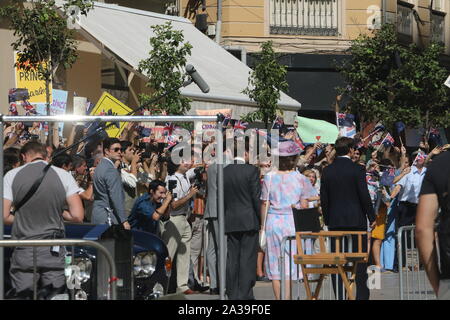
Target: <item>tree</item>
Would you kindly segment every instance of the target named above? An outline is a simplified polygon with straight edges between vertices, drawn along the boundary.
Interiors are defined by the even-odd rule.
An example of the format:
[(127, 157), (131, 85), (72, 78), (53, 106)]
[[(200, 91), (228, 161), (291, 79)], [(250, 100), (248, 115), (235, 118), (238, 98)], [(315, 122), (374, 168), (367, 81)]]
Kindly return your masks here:
[[(11, 45), (14, 49), (22, 52), (14, 66), (27, 71), (33, 69), (37, 70), (45, 81), (46, 85), (46, 94), (47, 114), (50, 114), (50, 85), (58, 69), (61, 65), (66, 69), (70, 68), (75, 62), (77, 58), (77, 45), (74, 36), (74, 31), (67, 28), (67, 23), (71, 15), (69, 10), (75, 6), (80, 9), (80, 13), (86, 15), (89, 10), (93, 7), (92, 1), (82, 0), (72, 0), (66, 1), (62, 7), (57, 7), (54, 0), (47, 1), (41, 0), (37, 0), (28, 4), (32, 7), (23, 7), (18, 0), (16, 4), (0, 8), (0, 17), (8, 19), (11, 27), (14, 31), (14, 35), (17, 39)], [(62, 11), (62, 15), (58, 14), (58, 9)]]
[(184, 37), (182, 31), (173, 30), (172, 23), (168, 22), (164, 24), (151, 26), (154, 32), (155, 36), (150, 38), (150, 44), (151, 48), (148, 58), (140, 61), (139, 66), (139, 71), (146, 75), (149, 79), (146, 86), (151, 88), (155, 91), (151, 95), (141, 94), (140, 97), (141, 103), (144, 104), (155, 98), (171, 91), (166, 97), (156, 102), (155, 106), (151, 106), (155, 113), (159, 113), (164, 112), (170, 115), (181, 115), (190, 110), (190, 99), (181, 95), (180, 91), (175, 89), (180, 87), (184, 82), (186, 77), (184, 72), (187, 61), (187, 57), (191, 54), (192, 45), (188, 43), (184, 43)]
[(280, 64), (277, 59), (277, 55), (274, 51), (272, 41), (266, 41), (261, 46), (261, 52), (256, 59), (258, 59), (254, 70), (250, 72), (249, 83), (248, 87), (241, 92), (248, 95), (250, 99), (256, 102), (258, 106), (258, 110), (249, 113), (242, 117), (244, 121), (253, 122), (257, 120), (263, 121), (266, 127), (277, 118), (277, 112), (281, 112), (278, 103), (281, 94), (280, 91), (286, 91), (288, 87), (286, 80), (286, 67)]
[(442, 47), (434, 42), (422, 49), (413, 44), (407, 47), (399, 44), (395, 26), (386, 24), (372, 36), (364, 35), (353, 41), (349, 51), (351, 58), (338, 67), (348, 85), (348, 88), (340, 88), (341, 93), (345, 92), (351, 98), (346, 111), (359, 115), (359, 118), (368, 121), (375, 121), (382, 120), (387, 127), (392, 129), (395, 122), (399, 120), (412, 127), (449, 126), (448, 89), (443, 85), (448, 73), (439, 63), (439, 57), (442, 52)]

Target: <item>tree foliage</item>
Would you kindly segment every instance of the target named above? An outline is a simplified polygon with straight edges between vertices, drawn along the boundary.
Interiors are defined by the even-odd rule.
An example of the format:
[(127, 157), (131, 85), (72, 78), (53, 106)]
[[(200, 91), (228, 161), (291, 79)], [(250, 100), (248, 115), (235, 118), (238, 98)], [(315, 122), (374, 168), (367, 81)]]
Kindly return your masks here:
[[(30, 3), (30, 7), (22, 6), (19, 1), (12, 5), (0, 9), (0, 17), (7, 19), (10, 24), (10, 28), (14, 30), (14, 35), (16, 39), (11, 45), (13, 49), (21, 52), (19, 59), (15, 66), (28, 71), (31, 69), (37, 69), (45, 80), (48, 92), (48, 87), (56, 73), (57, 69), (61, 65), (66, 69), (70, 68), (75, 62), (77, 58), (77, 46), (73, 31), (67, 28), (67, 22), (70, 16), (69, 9), (74, 6), (78, 7), (81, 13), (86, 15), (89, 10), (93, 7), (92, 1), (80, 0), (74, 0), (66, 1), (62, 7), (57, 7), (54, 0), (47, 1), (41, 0), (37, 0)], [(47, 94), (47, 104), (49, 104), (49, 94)], [(57, 9), (61, 10), (62, 15), (57, 12)]]
[[(155, 36), (150, 38), (150, 44), (151, 48), (148, 58), (140, 61), (138, 70), (148, 76), (149, 80), (146, 86), (151, 88), (155, 91), (151, 95), (141, 94), (140, 97), (141, 103), (145, 104), (152, 99), (162, 95), (181, 86), (185, 80), (185, 66), (187, 62), (187, 58), (191, 53), (192, 45), (187, 42), (185, 43), (182, 31), (174, 30), (171, 23), (167, 22), (166, 24), (151, 26)], [(182, 96), (178, 89), (171, 93), (164, 98), (156, 102), (155, 106), (151, 106), (156, 113), (164, 112), (170, 115), (181, 115), (190, 110), (190, 105), (191, 99)]]
[(340, 88), (341, 92), (346, 92), (351, 99), (347, 111), (358, 115), (367, 121), (373, 121), (382, 120), (384, 124), (391, 128), (396, 121), (401, 121), (412, 127), (449, 126), (449, 89), (443, 85), (449, 73), (439, 63), (439, 58), (443, 50), (441, 45), (433, 43), (424, 48), (420, 48), (413, 44), (409, 46), (403, 46), (398, 42), (396, 28), (392, 25), (386, 24), (372, 36), (364, 35), (353, 41), (349, 51), (353, 57), (338, 68), (349, 86), (345, 88)]
[(280, 64), (277, 59), (277, 55), (274, 50), (272, 41), (266, 41), (261, 46), (261, 52), (257, 57), (258, 59), (254, 70), (250, 72), (249, 83), (248, 87), (242, 91), (245, 94), (251, 99), (256, 102), (258, 106), (258, 110), (249, 113), (243, 117), (244, 121), (252, 122), (259, 120), (263, 121), (267, 127), (269, 123), (273, 122), (277, 116), (277, 112), (281, 112), (278, 103), (281, 94), (280, 91), (286, 91), (288, 87), (286, 80), (286, 67)]

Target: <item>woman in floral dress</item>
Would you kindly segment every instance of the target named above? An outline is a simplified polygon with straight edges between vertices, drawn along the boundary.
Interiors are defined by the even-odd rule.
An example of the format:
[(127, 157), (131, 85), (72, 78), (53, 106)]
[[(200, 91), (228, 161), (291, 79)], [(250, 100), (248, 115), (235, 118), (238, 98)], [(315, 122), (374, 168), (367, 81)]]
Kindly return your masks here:
[[(308, 198), (318, 194), (307, 178), (294, 169), (297, 162), (298, 155), (301, 151), (297, 144), (292, 141), (284, 141), (279, 143), (279, 149), (271, 152), (279, 157), (279, 164), (278, 168), (265, 176), (263, 182), (261, 198), (262, 202), (261, 211), (262, 221), (264, 221), (267, 201), (269, 204), (265, 226), (267, 242), (265, 261), (266, 274), (272, 282), (275, 298), (280, 300), (280, 271), (279, 258), (281, 254), (281, 242), (284, 237), (295, 235), (295, 229), (292, 208), (303, 209), (308, 207)], [(292, 269), (293, 280), (296, 280), (296, 273), (294, 270), (293, 255), (296, 254), (295, 240), (292, 244), (292, 255), (290, 258), (288, 253), (289, 246), (286, 246), (285, 255), (285, 267), (286, 279), (289, 278), (289, 270)], [(287, 279), (286, 284), (286, 297), (290, 299), (290, 283)]]

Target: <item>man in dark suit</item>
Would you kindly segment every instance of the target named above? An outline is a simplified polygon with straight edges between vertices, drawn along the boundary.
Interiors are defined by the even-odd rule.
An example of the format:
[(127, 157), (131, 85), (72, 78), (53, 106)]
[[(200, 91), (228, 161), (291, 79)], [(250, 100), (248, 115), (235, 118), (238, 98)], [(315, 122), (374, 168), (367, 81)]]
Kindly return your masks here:
[[(365, 177), (365, 168), (351, 161), (355, 148), (355, 143), (353, 139), (345, 137), (341, 137), (336, 140), (335, 146), (336, 152), (336, 158), (334, 162), (324, 169), (321, 181), (321, 188), (320, 193), (322, 209), (324, 221), (330, 231), (367, 231), (367, 221), (368, 219), (372, 228), (375, 223), (375, 216)], [(356, 299), (361, 300), (368, 300), (370, 293), (366, 283), (368, 277), (367, 272), (367, 264), (359, 264), (357, 269), (356, 280), (356, 286), (357, 290)], [(343, 299), (341, 278), (338, 282), (337, 294), (339, 299)], [(357, 237), (354, 237), (352, 250), (357, 252)], [(362, 242), (363, 250), (367, 250), (367, 240), (365, 236)], [(336, 295), (336, 276), (333, 274), (333, 285)], [(332, 240), (332, 250), (335, 250), (334, 246), (335, 242)]]
[(249, 300), (254, 299), (253, 290), (256, 280), (256, 269), (260, 220), (259, 214), (260, 210), (260, 200), (261, 188), (258, 168), (247, 163), (249, 158), (249, 153), (248, 139), (245, 139), (245, 149), (244, 158), (238, 157), (237, 146), (242, 145), (235, 142), (234, 155), (235, 155), (234, 162), (224, 168), (224, 185), (225, 217), (225, 232), (227, 236), (226, 293), (230, 300)]

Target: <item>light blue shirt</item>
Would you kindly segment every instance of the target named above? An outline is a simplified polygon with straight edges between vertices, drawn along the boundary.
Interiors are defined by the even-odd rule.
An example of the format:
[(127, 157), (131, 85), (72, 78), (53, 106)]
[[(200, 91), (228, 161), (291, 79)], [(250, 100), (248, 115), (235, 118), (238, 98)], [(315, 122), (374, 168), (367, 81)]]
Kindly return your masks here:
[(419, 199), (419, 195), (422, 183), (427, 169), (424, 167), (420, 173), (416, 166), (411, 166), (411, 172), (402, 178), (397, 184), (401, 186), (402, 188), (400, 199), (400, 201), (405, 201), (417, 204)]

